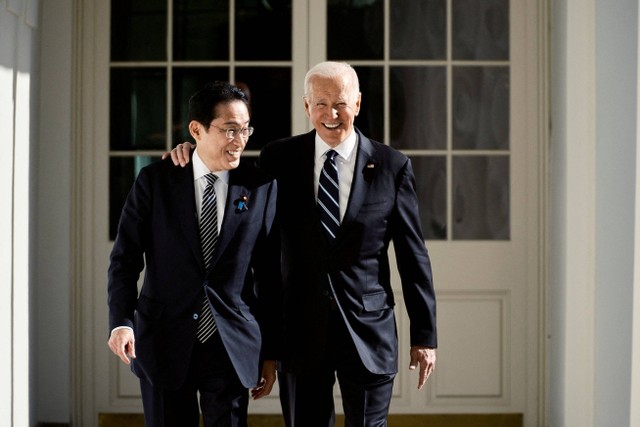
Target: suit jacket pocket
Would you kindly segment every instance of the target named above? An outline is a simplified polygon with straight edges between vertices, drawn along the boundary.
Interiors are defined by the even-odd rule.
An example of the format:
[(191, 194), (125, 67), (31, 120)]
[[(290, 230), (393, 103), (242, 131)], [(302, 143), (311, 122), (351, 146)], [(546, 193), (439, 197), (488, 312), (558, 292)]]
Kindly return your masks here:
[(138, 300), (136, 309), (142, 314), (146, 317), (154, 320), (158, 320), (161, 316), (164, 309), (164, 305), (142, 294)]
[(390, 303), (388, 295), (384, 290), (379, 292), (372, 293), (370, 294), (366, 294), (362, 296), (363, 307), (365, 312), (369, 312), (381, 310), (391, 308), (392, 304)]
[(255, 318), (253, 314), (251, 312), (248, 306), (242, 306), (242, 305), (238, 307), (238, 309), (240, 313), (245, 319), (246, 320), (251, 321), (255, 320)]
[(392, 200), (377, 200), (375, 201), (369, 201), (364, 203), (360, 208), (359, 212), (367, 212), (374, 211), (372, 212), (381, 211), (385, 211), (389, 210), (392, 205)]

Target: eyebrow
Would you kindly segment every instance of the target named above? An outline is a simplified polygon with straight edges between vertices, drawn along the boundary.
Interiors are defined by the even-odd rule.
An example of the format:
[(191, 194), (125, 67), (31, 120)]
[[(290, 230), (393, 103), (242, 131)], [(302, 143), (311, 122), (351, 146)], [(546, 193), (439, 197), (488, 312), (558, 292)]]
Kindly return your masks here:
[[(235, 121), (226, 121), (222, 123), (224, 124), (222, 125), (234, 125), (243, 126), (243, 124)], [(250, 122), (250, 120), (247, 120), (244, 125), (248, 125)]]

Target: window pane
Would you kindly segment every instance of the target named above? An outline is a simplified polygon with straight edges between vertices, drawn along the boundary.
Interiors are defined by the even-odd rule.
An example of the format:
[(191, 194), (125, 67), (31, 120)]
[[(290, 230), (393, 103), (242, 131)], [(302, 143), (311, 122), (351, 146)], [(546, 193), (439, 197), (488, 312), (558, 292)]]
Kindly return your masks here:
[(444, 59), (446, 55), (446, 0), (390, 0), (390, 55), (392, 59)]
[[(249, 139), (246, 150), (259, 150), (267, 143), (273, 140), (290, 136), (292, 131), (291, 120), (291, 69), (287, 67), (237, 67), (236, 72), (236, 84), (242, 88), (250, 96), (251, 106), (251, 123), (255, 130), (254, 134)], [(296, 107), (302, 108), (297, 104)]]
[(235, 55), (236, 60), (290, 60), (292, 44), (291, 32), (292, 28), (292, 9), (291, 0), (272, 0), (266, 1), (244, 0), (236, 0)]
[(165, 60), (166, 56), (167, 12), (167, 0), (112, 0), (111, 5), (111, 61), (120, 61)]
[(453, 74), (453, 148), (458, 149), (509, 149), (509, 67), (454, 67)]
[(416, 180), (416, 189), (419, 202), (422, 229), (425, 239), (432, 240), (441, 240), (447, 238), (447, 211), (446, 156), (432, 156), (424, 157), (412, 156), (411, 159)]
[(166, 70), (157, 68), (133, 68), (119, 69), (111, 69), (110, 112), (110, 150), (166, 149)]
[(186, 141), (195, 142), (189, 133), (188, 126), (188, 102), (190, 98), (194, 93), (202, 88), (206, 83), (218, 80), (225, 81), (229, 81), (229, 72), (227, 67), (209, 67), (205, 68), (174, 68), (173, 73), (172, 98), (173, 106), (172, 110), (173, 130), (173, 146)]
[(359, 79), (360, 89), (362, 96), (361, 107), (359, 115), (355, 118), (355, 126), (367, 136), (380, 142), (384, 141), (384, 116), (383, 71), (382, 67), (354, 67)]
[(453, 156), (453, 238), (459, 240), (508, 240), (510, 236), (510, 219), (509, 156)]
[(446, 71), (445, 67), (390, 67), (390, 107), (391, 145), (399, 149), (446, 149)]
[(327, 59), (334, 60), (383, 59), (384, 24), (384, 0), (371, 0), (359, 2), (348, 0), (328, 0), (327, 21)]
[(173, 44), (173, 52), (174, 60), (229, 60), (229, 9), (228, 0), (181, 0), (174, 1)]
[(484, 60), (507, 60), (509, 56), (509, 0), (453, 0), (453, 58), (465, 60), (479, 59)]
[(109, 178), (110, 182), (109, 189), (109, 236), (110, 240), (114, 240), (117, 232), (117, 227), (123, 205), (130, 190), (140, 170), (145, 166), (155, 161), (160, 160), (160, 157), (137, 156), (135, 157), (114, 157), (110, 158), (110, 168)]

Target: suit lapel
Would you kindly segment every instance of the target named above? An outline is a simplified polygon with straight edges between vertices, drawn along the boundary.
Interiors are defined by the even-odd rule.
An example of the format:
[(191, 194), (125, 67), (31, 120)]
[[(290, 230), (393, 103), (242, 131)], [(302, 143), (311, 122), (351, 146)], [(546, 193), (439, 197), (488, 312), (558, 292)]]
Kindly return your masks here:
[(370, 186), (371, 181), (378, 165), (375, 159), (375, 149), (371, 141), (360, 132), (356, 130), (358, 136), (357, 155), (348, 204), (336, 241), (339, 242), (340, 238), (345, 232), (356, 217), (365, 199)]
[(180, 222), (182, 230), (188, 245), (193, 253), (203, 271), (205, 268), (202, 253), (199, 231), (199, 227), (195, 199), (195, 194), (193, 172), (193, 166), (189, 162), (185, 168), (174, 168), (173, 183), (172, 187), (174, 204), (177, 211), (177, 216), (176, 220)]
[(301, 149), (299, 154), (292, 157), (294, 160), (293, 164), (295, 168), (290, 178), (294, 183), (294, 180), (300, 180), (301, 190), (300, 201), (301, 205), (299, 210), (302, 212), (309, 212), (308, 220), (311, 223), (316, 235), (315, 239), (326, 247), (330, 246), (323, 230), (317, 204), (315, 174), (315, 142), (316, 130), (312, 131), (304, 135), (303, 139), (295, 143)]
[[(306, 135), (304, 141), (300, 141), (301, 152), (300, 156), (297, 158), (302, 159), (297, 163), (298, 171), (296, 174), (302, 182), (303, 200), (300, 201), (306, 206), (310, 207), (309, 211), (313, 213), (314, 217), (319, 224), (320, 217), (316, 208), (317, 204), (315, 184), (315, 130)], [(291, 178), (295, 179), (295, 176)]]
[(225, 206), (223, 222), (221, 225), (219, 237), (216, 248), (213, 253), (212, 266), (216, 263), (234, 236), (242, 218), (242, 210), (238, 209), (240, 201), (245, 200), (250, 206), (252, 194), (243, 183), (243, 170), (241, 166), (237, 169), (231, 170), (229, 174), (229, 184)]

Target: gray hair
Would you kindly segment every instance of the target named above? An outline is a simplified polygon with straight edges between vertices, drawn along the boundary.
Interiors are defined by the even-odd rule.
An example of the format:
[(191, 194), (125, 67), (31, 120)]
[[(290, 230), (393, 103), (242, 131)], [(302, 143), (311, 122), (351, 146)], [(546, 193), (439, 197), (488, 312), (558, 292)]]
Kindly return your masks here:
[(306, 73), (304, 81), (304, 97), (309, 100), (311, 89), (310, 81), (315, 77), (328, 78), (342, 78), (346, 80), (347, 88), (348, 91), (355, 101), (360, 93), (358, 76), (352, 66), (345, 62), (340, 62), (326, 61), (317, 64)]

